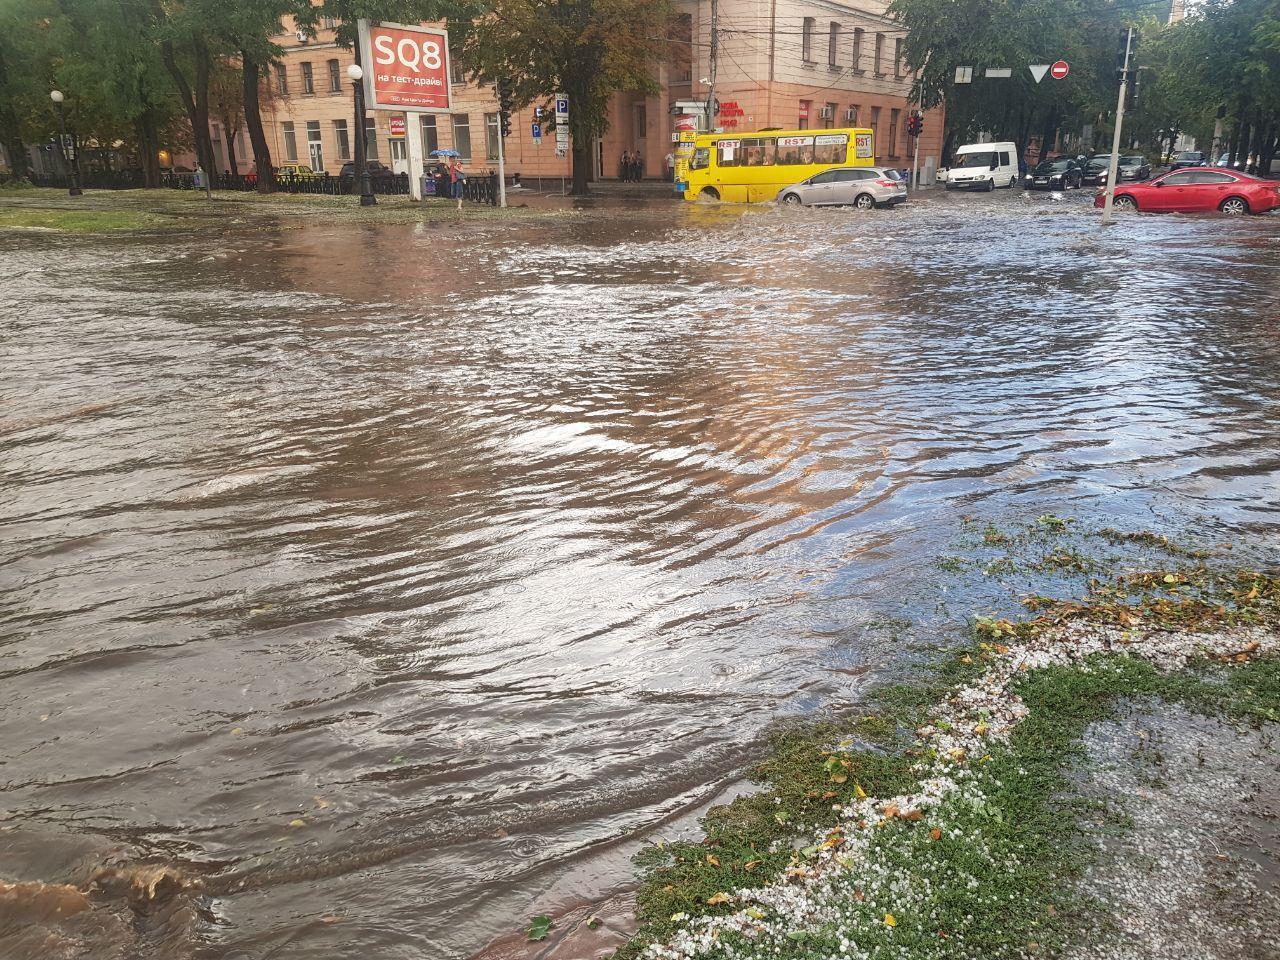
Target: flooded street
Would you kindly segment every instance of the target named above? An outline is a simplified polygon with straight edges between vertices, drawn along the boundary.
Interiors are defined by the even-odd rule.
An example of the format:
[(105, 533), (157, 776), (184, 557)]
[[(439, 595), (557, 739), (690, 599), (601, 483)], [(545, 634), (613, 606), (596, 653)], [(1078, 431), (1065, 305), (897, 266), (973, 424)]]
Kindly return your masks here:
[(0, 900), (0, 958), (464, 958), (526, 922), (625, 883), (631, 844), (732, 788), (769, 722), (852, 702), (975, 612), (1010, 599), (1007, 584), (973, 596), (949, 591), (935, 561), (961, 533), (961, 516), (1026, 519), (1046, 512), (1235, 544), (1238, 562), (1277, 556), (1280, 522), (1280, 217), (1126, 217), (1105, 233), (1085, 196), (932, 193), (901, 210), (868, 213), (637, 202), (463, 229), (448, 225), (289, 225), (102, 239), (0, 232), (0, 881), (84, 886), (95, 873), (128, 886), (140, 866), (164, 867), (185, 890), (156, 909), (125, 910), (123, 889), (56, 921), (36, 885)]

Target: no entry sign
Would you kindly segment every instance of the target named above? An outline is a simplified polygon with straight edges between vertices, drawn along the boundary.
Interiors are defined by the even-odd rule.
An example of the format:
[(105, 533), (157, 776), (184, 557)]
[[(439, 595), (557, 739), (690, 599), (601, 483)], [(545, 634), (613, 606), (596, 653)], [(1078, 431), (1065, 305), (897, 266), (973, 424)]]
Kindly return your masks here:
[(1067, 77), (1069, 73), (1069, 64), (1064, 60), (1058, 60), (1051, 66), (1050, 71), (1051, 76), (1057, 80), (1061, 80)]
[(451, 104), (447, 32), (440, 29), (388, 23), (372, 24), (366, 20), (360, 20), (358, 26), (367, 105), (369, 109), (394, 110), (408, 112), (450, 112)]

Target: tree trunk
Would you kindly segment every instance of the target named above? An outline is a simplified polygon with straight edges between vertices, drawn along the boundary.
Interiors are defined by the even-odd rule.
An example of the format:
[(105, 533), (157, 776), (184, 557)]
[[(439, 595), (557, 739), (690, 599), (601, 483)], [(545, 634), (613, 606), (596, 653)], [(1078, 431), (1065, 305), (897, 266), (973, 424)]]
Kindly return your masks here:
[(1042, 131), (1038, 162), (1042, 162), (1048, 158), (1048, 154), (1057, 135), (1061, 119), (1061, 115), (1058, 107), (1055, 105), (1050, 107)]
[(1243, 121), (1241, 119), (1237, 119), (1233, 127), (1229, 142), (1228, 151), (1227, 151), (1233, 162), (1238, 158)]
[[(26, 146), (21, 137), (19, 123), (11, 98), (5, 94), (0, 100), (0, 142), (4, 147), (13, 175), (19, 178), (25, 178), (29, 172), (28, 160)], [(0, 49), (0, 91), (10, 90), (6, 62)]]
[(955, 128), (951, 128), (946, 132), (940, 153), (939, 163), (944, 167), (949, 166), (952, 154), (955, 148), (955, 143), (957, 136), (957, 132)]
[(235, 138), (238, 133), (238, 125), (233, 129), (229, 117), (223, 115), (221, 119), (225, 141), (228, 164), (228, 172), (234, 176), (238, 176), (238, 160), (235, 145)]
[[(253, 151), (257, 180), (257, 191), (262, 194), (273, 193), (275, 189), (274, 170), (262, 122), (259, 101), (259, 90), (261, 66), (246, 50), (242, 50), (243, 105), (245, 121)], [(363, 135), (363, 130), (353, 132), (358, 136)]]
[(208, 47), (201, 41), (193, 41), (196, 63), (195, 90), (177, 61), (172, 41), (166, 40), (161, 45), (162, 59), (177, 88), (192, 129), (194, 143), (198, 161), (207, 174), (213, 167), (213, 156), (208, 114), (208, 78), (209, 64)]
[(156, 188), (160, 186), (160, 176), (158, 156), (159, 147), (157, 131), (154, 114), (154, 108), (148, 107), (135, 119), (135, 130), (138, 143), (139, 159), (142, 167), (144, 188)]

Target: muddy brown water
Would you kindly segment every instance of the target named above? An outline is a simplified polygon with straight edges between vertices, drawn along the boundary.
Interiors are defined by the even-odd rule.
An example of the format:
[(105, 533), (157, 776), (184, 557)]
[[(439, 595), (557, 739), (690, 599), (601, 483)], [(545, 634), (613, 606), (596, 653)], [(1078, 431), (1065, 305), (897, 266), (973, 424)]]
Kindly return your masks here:
[(1137, 527), (1231, 539), (1260, 554), (1275, 550), (1280, 509), (1280, 220), (1134, 216), (1103, 233), (1082, 197), (934, 197), (890, 214), (625, 204), (532, 222), (482, 226), (287, 226), (99, 239), (0, 234), (0, 898), (0, 955), (9, 958), (463, 958), (537, 914), (608, 893), (627, 877), (628, 844), (685, 816), (733, 784), (769, 722), (851, 701), (912, 656), (912, 647), (993, 598), (950, 589), (933, 564), (966, 514), (1020, 518), (1050, 511)]

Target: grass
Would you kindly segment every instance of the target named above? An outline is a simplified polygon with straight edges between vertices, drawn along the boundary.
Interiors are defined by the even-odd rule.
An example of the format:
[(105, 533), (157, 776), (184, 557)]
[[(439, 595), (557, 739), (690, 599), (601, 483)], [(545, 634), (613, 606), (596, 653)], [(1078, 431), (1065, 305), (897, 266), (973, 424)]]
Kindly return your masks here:
[(135, 210), (119, 210), (23, 208), (5, 207), (0, 202), (0, 229), (28, 229), (49, 230), (80, 234), (145, 229), (173, 225), (174, 221), (170, 218)]
[[(1280, 659), (1241, 656), (1231, 665), (1206, 662), (1169, 674), (1140, 659), (1111, 654), (1069, 666), (1046, 666), (1020, 676), (1013, 687), (1029, 711), (1004, 745), (965, 765), (963, 785), (917, 823), (887, 816), (857, 867), (837, 874), (818, 921), (795, 930), (762, 899), (747, 912), (759, 925), (754, 939), (726, 928), (707, 943), (707, 956), (940, 960), (1055, 955), (1076, 940), (1106, 933), (1106, 909), (1077, 892), (1077, 880), (1098, 848), (1084, 830), (1089, 806), (1072, 791), (1071, 772), (1083, 755), (1083, 735), (1091, 723), (1111, 717), (1127, 698), (1149, 698), (1255, 723), (1280, 721)], [(914, 733), (952, 693), (974, 680), (1010, 645), (1074, 619), (1109, 627), (1139, 626), (1185, 630), (1280, 622), (1280, 578), (1253, 571), (1212, 571), (1199, 562), (1205, 555), (1153, 534), (1089, 533), (1047, 514), (1021, 532), (979, 527), (980, 549), (997, 545), (1012, 551), (1039, 543), (1041, 569), (1089, 579), (1084, 599), (1028, 598), (1034, 620), (976, 619), (972, 646), (951, 652), (911, 680), (877, 690), (869, 713), (784, 727), (772, 734), (766, 759), (752, 773), (762, 790), (707, 814), (704, 841), (653, 846), (636, 858), (643, 876), (637, 899), (638, 934), (616, 954), (618, 960), (641, 957), (690, 926), (690, 919), (742, 911), (744, 902), (722, 895), (782, 883), (818, 849), (805, 846), (840, 822), (832, 804), (844, 806), (862, 794), (888, 799), (914, 790), (921, 758)], [(1061, 542), (1068, 535), (1150, 548), (1170, 560), (1198, 562), (1096, 576), (1107, 564)], [(944, 558), (942, 568), (958, 572), (972, 566), (960, 558)], [(1109, 828), (1123, 829), (1124, 813), (1111, 813)]]

